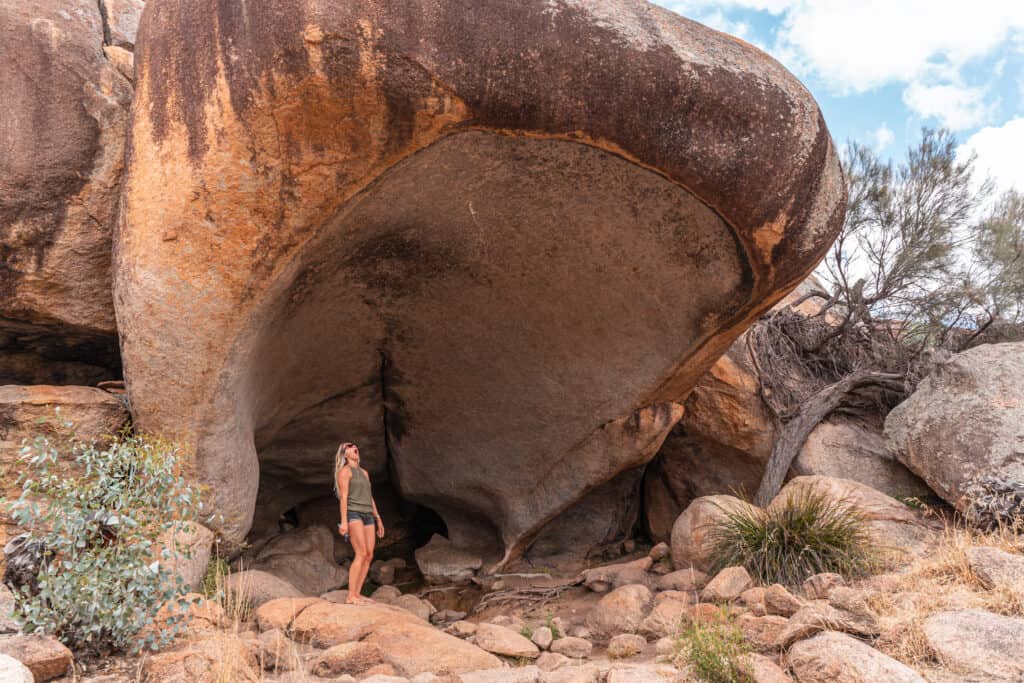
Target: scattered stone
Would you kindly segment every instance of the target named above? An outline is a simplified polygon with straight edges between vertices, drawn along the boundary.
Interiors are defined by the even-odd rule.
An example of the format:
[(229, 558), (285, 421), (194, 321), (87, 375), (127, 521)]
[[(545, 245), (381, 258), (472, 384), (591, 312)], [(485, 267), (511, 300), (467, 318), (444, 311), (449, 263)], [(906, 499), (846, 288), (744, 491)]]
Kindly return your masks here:
[(828, 603), (836, 609), (852, 615), (867, 625), (876, 624), (877, 616), (868, 603), (869, 594), (863, 590), (840, 586), (833, 589), (829, 594)]
[(827, 599), (832, 589), (838, 586), (846, 586), (845, 580), (841, 575), (834, 573), (820, 573), (811, 576), (803, 582), (802, 587), (804, 594), (811, 600)]
[(752, 508), (748, 503), (729, 495), (714, 495), (697, 498), (678, 517), (672, 527), (671, 540), (671, 556), (674, 564), (678, 569), (695, 568), (704, 572), (710, 571), (713, 564), (712, 548), (706, 537), (713, 523), (725, 519), (727, 513)]
[(568, 636), (554, 641), (551, 646), (550, 651), (554, 653), (563, 655), (570, 658), (579, 659), (589, 657), (593, 647), (592, 643), (588, 640), (581, 638), (572, 636)]
[(476, 623), (463, 620), (459, 620), (450, 625), (445, 631), (450, 634), (460, 638), (467, 638), (475, 634), (478, 628)]
[(609, 670), (605, 683), (665, 683), (679, 678), (679, 674), (672, 666), (644, 665), (615, 665)]
[[(409, 683), (409, 679), (405, 677), (393, 675), (385, 673), (377, 673), (361, 680), (360, 683)], [(393, 667), (389, 665), (385, 664), (377, 666), (393, 671)]]
[(702, 592), (702, 599), (711, 602), (735, 600), (744, 591), (751, 587), (753, 581), (746, 569), (738, 566), (723, 569), (709, 582)]
[(799, 683), (832, 683), (846, 681), (853, 683), (857, 681), (895, 683), (926, 683), (924, 679), (907, 666), (852, 637), (841, 633), (826, 632), (809, 639), (798, 642), (789, 651), (789, 663)]
[(651, 557), (646, 557), (629, 562), (602, 566), (582, 571), (582, 578), (584, 585), (594, 592), (603, 593), (622, 586), (635, 584), (650, 585), (654, 583), (648, 572), (654, 563)]
[(618, 588), (606, 595), (591, 609), (586, 621), (588, 627), (597, 634), (607, 636), (618, 633), (635, 633), (642, 622), (652, 602), (653, 597), (651, 592), (647, 587), (640, 585), (629, 585)]
[(636, 541), (633, 539), (627, 539), (623, 541), (623, 552), (626, 554), (630, 554), (636, 551)]
[(866, 636), (877, 636), (880, 630), (876, 620), (835, 608), (822, 601), (816, 601), (804, 606), (791, 617), (777, 640), (776, 645), (784, 649), (798, 640), (805, 639), (821, 631), (838, 631)]
[(35, 680), (32, 671), (27, 668), (22, 662), (6, 654), (0, 654), (0, 681), (7, 683), (34, 683)]
[(643, 635), (656, 638), (666, 636), (674, 636), (680, 631), (690, 610), (688, 600), (663, 600), (658, 602), (641, 623), (638, 632)]
[(698, 603), (689, 608), (689, 616), (690, 620), (698, 623), (725, 623), (731, 616), (738, 616), (740, 610), (734, 605), (723, 606), (713, 603)]
[(158, 652), (149, 656), (142, 662), (142, 681), (192, 682), (229, 681), (233, 683), (256, 683), (261, 680), (258, 661), (259, 649), (248, 640), (215, 632), (207, 634), (176, 649)]
[(403, 594), (391, 604), (406, 610), (424, 620), (429, 622), (431, 615), (437, 611), (430, 602), (411, 594)]
[(660, 657), (666, 657), (672, 655), (676, 652), (676, 640), (670, 637), (661, 637), (655, 643), (655, 652)]
[(769, 658), (757, 653), (750, 653), (740, 657), (737, 661), (737, 670), (748, 678), (748, 683), (793, 683), (792, 679), (787, 675), (781, 667)]
[(536, 659), (540, 653), (538, 646), (522, 635), (506, 627), (488, 623), (478, 624), (475, 640), (477, 646), (489, 652), (509, 657)]
[(430, 622), (436, 625), (449, 624), (463, 619), (467, 616), (466, 612), (447, 609), (444, 610), (436, 611), (430, 615)]
[(552, 652), (542, 652), (535, 663), (542, 672), (550, 672), (570, 664), (572, 660), (564, 655)]
[(256, 608), (270, 601), (282, 598), (301, 598), (304, 594), (286, 580), (268, 572), (257, 570), (246, 570), (232, 573), (224, 578), (224, 590), (238, 600), (238, 605), (248, 601)]
[(1024, 556), (1008, 553), (996, 548), (980, 546), (973, 546), (966, 549), (967, 560), (971, 570), (984, 588), (991, 590), (997, 587), (1004, 587), (1019, 599), (1024, 601)]
[(755, 586), (742, 592), (738, 597), (738, 602), (743, 605), (749, 608), (760, 605), (763, 609), (766, 588), (762, 586)]
[(773, 615), (765, 616), (756, 616), (748, 614), (739, 615), (737, 623), (746, 638), (757, 651), (766, 652), (775, 649), (780, 636), (787, 626), (788, 621), (785, 617)]
[(458, 548), (448, 539), (436, 533), (427, 544), (417, 549), (414, 554), (416, 562), (425, 581), (431, 584), (468, 582), (481, 567), (483, 562), (480, 556)]
[(546, 626), (542, 626), (533, 630), (531, 637), (531, 641), (539, 648), (542, 650), (548, 650), (554, 639), (552, 629)]
[(390, 604), (398, 600), (402, 595), (401, 591), (397, 588), (393, 586), (381, 586), (372, 593), (370, 597), (375, 601)]
[(693, 593), (680, 591), (669, 590), (656, 593), (654, 597), (654, 602), (656, 605), (666, 601), (676, 601), (690, 603), (696, 602), (698, 596)]
[(635, 656), (641, 653), (646, 646), (646, 640), (641, 636), (633, 634), (620, 634), (611, 639), (608, 646), (607, 653), (610, 658), (617, 659), (627, 658)]
[(942, 662), (952, 668), (980, 676), (993, 681), (1021, 681), (1024, 676), (1024, 618), (1007, 617), (976, 609), (936, 613), (924, 621), (923, 629), (928, 644)]
[(318, 598), (312, 597), (303, 597), (301, 598), (283, 598), (266, 602), (257, 609), (255, 614), (258, 627), (262, 632), (276, 629), (287, 632), (294, 618), (309, 606), (322, 601)]
[(0, 639), (0, 653), (17, 659), (31, 671), (37, 682), (41, 683), (64, 675), (73, 660), (72, 652), (55, 638), (31, 635), (19, 635)]
[(656, 583), (658, 590), (663, 591), (669, 590), (684, 591), (697, 591), (703, 588), (708, 582), (708, 575), (701, 571), (690, 568), (675, 571), (664, 575), (658, 578)]
[(600, 669), (595, 664), (584, 664), (582, 665), (573, 665), (565, 666), (549, 672), (542, 672), (540, 679), (540, 683), (598, 683), (600, 680)]
[(261, 633), (258, 637), (260, 652), (260, 659), (263, 669), (268, 671), (281, 672), (293, 670), (300, 661), (296, 644), (292, 641), (278, 628)]
[(363, 673), (372, 667), (384, 661), (384, 653), (378, 645), (364, 642), (347, 642), (330, 647), (317, 659), (312, 668), (312, 673), (317, 676), (324, 677), (331, 677), (344, 674), (358, 675)]
[(648, 555), (654, 562), (658, 562), (665, 558), (669, 557), (671, 550), (667, 542), (659, 542), (651, 549)]
[(780, 584), (774, 584), (765, 589), (763, 600), (766, 613), (772, 615), (778, 615), (788, 617), (796, 613), (804, 604), (789, 592), (785, 587)]
[(393, 565), (381, 563), (380, 561), (376, 561), (371, 567), (368, 575), (371, 581), (380, 585), (390, 585), (394, 583), (395, 577), (395, 569)]
[(584, 625), (575, 625), (568, 631), (568, 635), (589, 640), (592, 636), (590, 629)]
[(536, 665), (530, 665), (523, 667), (508, 667), (474, 671), (461, 674), (459, 678), (460, 683), (537, 683), (542, 673)]

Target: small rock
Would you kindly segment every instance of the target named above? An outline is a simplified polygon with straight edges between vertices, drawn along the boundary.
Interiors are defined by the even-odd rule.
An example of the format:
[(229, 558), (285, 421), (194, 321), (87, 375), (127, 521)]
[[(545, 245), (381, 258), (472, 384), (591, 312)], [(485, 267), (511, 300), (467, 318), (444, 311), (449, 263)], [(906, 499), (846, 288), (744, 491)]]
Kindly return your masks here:
[(263, 669), (268, 671), (281, 672), (293, 670), (300, 661), (296, 645), (279, 628), (261, 633), (258, 638), (260, 654), (260, 659)]
[(733, 605), (723, 606), (713, 603), (699, 603), (689, 608), (689, 616), (690, 620), (698, 623), (725, 623), (732, 617), (737, 616), (742, 612), (739, 608)]
[(314, 664), (311, 670), (314, 675), (322, 677), (331, 677), (346, 674), (357, 675), (365, 672), (372, 667), (383, 662), (384, 654), (380, 647), (375, 644), (354, 641), (339, 644), (325, 650)]
[(475, 634), (477, 630), (477, 624), (464, 620), (460, 620), (453, 623), (445, 629), (445, 632), (460, 638), (467, 638)]
[(444, 624), (449, 624), (463, 619), (467, 616), (466, 612), (447, 609), (432, 613), (430, 617), (430, 622), (437, 625)]
[(967, 559), (971, 570), (985, 589), (991, 590), (999, 586), (1004, 587), (1020, 599), (1024, 601), (1024, 556), (1008, 553), (992, 547), (972, 546), (966, 550)]
[[(409, 679), (401, 676), (386, 674), (376, 674), (365, 678), (361, 679), (360, 683), (409, 683)], [(352, 679), (354, 683), (355, 679)]]
[(491, 653), (511, 657), (535, 659), (539, 656), (540, 652), (537, 646), (522, 635), (506, 627), (488, 623), (478, 624), (475, 637), (477, 646)]
[(545, 626), (534, 629), (530, 640), (542, 650), (547, 650), (553, 641), (553, 632), (549, 627)]
[(458, 680), (462, 683), (537, 683), (540, 678), (541, 672), (537, 666), (531, 665), (524, 667), (506, 667), (493, 669), (481, 670), (460, 674)]
[(652, 602), (653, 597), (649, 589), (641, 585), (628, 585), (616, 589), (602, 598), (591, 610), (587, 618), (587, 626), (593, 631), (601, 635), (608, 636), (618, 633), (635, 633), (640, 626)]
[(429, 621), (431, 616), (436, 610), (430, 602), (411, 594), (403, 594), (391, 603), (395, 606), (403, 609), (417, 616), (425, 621)]
[(764, 652), (774, 649), (781, 634), (788, 624), (788, 620), (784, 617), (775, 615), (757, 617), (749, 614), (739, 616), (737, 623), (746, 638), (756, 650)]
[(788, 617), (796, 613), (803, 605), (801, 601), (794, 596), (783, 586), (779, 584), (773, 584), (764, 591), (763, 601), (767, 614), (772, 615), (778, 615)]
[(387, 604), (392, 604), (402, 596), (401, 590), (393, 586), (381, 586), (369, 596), (375, 601)]
[(583, 625), (575, 625), (569, 630), (568, 635), (575, 637), (589, 640), (592, 636), (590, 629)]
[(310, 597), (301, 598), (286, 598), (269, 601), (261, 606), (256, 610), (256, 620), (260, 631), (267, 631), (277, 629), (286, 631), (295, 617), (299, 615), (304, 609), (315, 603), (321, 602), (320, 598)]
[(670, 552), (670, 546), (665, 542), (660, 542), (651, 549), (648, 555), (655, 563), (669, 556)]
[(71, 651), (55, 638), (46, 636), (22, 635), (0, 639), (0, 653), (12, 657), (20, 662), (31, 671), (37, 683), (41, 683), (64, 675), (71, 664), (73, 657)]
[(666, 683), (667, 681), (678, 680), (679, 673), (672, 667), (668, 666), (644, 665), (615, 665), (607, 674), (606, 683)]
[(632, 657), (641, 653), (646, 646), (646, 641), (643, 637), (633, 634), (620, 634), (611, 639), (607, 649), (607, 653), (610, 658), (619, 659)]
[(34, 677), (32, 671), (19, 661), (12, 657), (4, 654), (0, 654), (0, 681), (7, 683), (34, 683)]
[(480, 556), (458, 548), (445, 537), (435, 534), (428, 543), (415, 551), (415, 558), (420, 571), (427, 583), (455, 583), (468, 582), (481, 567), (483, 562)]
[(746, 676), (750, 683), (793, 683), (792, 679), (788, 676), (782, 668), (769, 658), (755, 653), (749, 653), (737, 659), (737, 668), (740, 673)]
[(689, 600), (664, 600), (657, 603), (653, 609), (641, 623), (638, 632), (646, 636), (654, 637), (675, 636), (682, 628), (689, 612)]
[(238, 603), (247, 602), (255, 607), (259, 607), (269, 601), (281, 598), (296, 598), (303, 597), (303, 593), (286, 580), (268, 572), (257, 570), (245, 570), (231, 573), (224, 578), (224, 588)]
[(749, 608), (758, 605), (764, 606), (764, 601), (766, 589), (760, 586), (756, 586), (743, 591), (738, 597), (738, 601)]
[(705, 573), (695, 569), (689, 568), (672, 572), (658, 578), (656, 585), (659, 591), (673, 590), (680, 591), (697, 591), (704, 587), (708, 581), (708, 577)]
[(667, 657), (676, 653), (676, 640), (669, 637), (662, 637), (655, 642), (655, 651), (658, 656), (663, 657)]
[(923, 629), (928, 644), (942, 662), (952, 668), (984, 677), (984, 680), (1017, 682), (1024, 678), (1024, 619), (1002, 616), (981, 610), (972, 609), (937, 613), (925, 620)]
[(744, 591), (751, 587), (753, 581), (746, 569), (738, 566), (723, 569), (707, 584), (702, 593), (702, 600), (713, 602), (734, 600)]
[(591, 642), (582, 638), (570, 636), (553, 641), (550, 650), (554, 653), (563, 655), (570, 658), (579, 659), (589, 657), (593, 647)]
[(13, 613), (15, 606), (15, 599), (13, 594), (5, 584), (0, 583), (0, 634), (18, 633), (19, 629), (18, 625), (13, 621)]
[(810, 599), (815, 600), (820, 600), (827, 599), (833, 588), (846, 585), (845, 581), (841, 575), (834, 573), (820, 573), (811, 576), (803, 582), (802, 586), (804, 594)]
[(542, 672), (540, 680), (540, 683), (597, 683), (600, 679), (600, 669), (595, 664), (583, 664), (566, 666), (550, 672)]
[(844, 681), (875, 681), (889, 683), (925, 683), (924, 679), (910, 668), (857, 639), (841, 633), (826, 632), (809, 639), (798, 642), (789, 651), (789, 664), (800, 683), (830, 683)]
[(390, 585), (394, 583), (395, 577), (395, 570), (394, 566), (378, 560), (371, 565), (368, 575), (372, 582), (381, 585)]
[(595, 592), (602, 593), (625, 585), (638, 584), (648, 585), (654, 582), (648, 572), (654, 562), (649, 556), (630, 562), (601, 566), (583, 571), (581, 575), (584, 585)]
[(542, 652), (535, 663), (542, 672), (548, 672), (553, 671), (569, 664), (572, 660), (562, 654), (551, 652)]
[(371, 667), (364, 672), (362, 680), (377, 681), (381, 683), (388, 681), (399, 681), (408, 682), (406, 678), (401, 676), (394, 666), (386, 662), (384, 662)]
[(624, 553), (628, 554), (632, 553), (636, 551), (636, 541), (633, 539), (626, 539), (623, 543), (623, 549)]
[(779, 636), (777, 646), (786, 648), (796, 641), (808, 638), (819, 631), (839, 631), (866, 636), (875, 636), (879, 634), (879, 626), (875, 620), (856, 615), (833, 607), (823, 601), (815, 601), (803, 607), (792, 616)]

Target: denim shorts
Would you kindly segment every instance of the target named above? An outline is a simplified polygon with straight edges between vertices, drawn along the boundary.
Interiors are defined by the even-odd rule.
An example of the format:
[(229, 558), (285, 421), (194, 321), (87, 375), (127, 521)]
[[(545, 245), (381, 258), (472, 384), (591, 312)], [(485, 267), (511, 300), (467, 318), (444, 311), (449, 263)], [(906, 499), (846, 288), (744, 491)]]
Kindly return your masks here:
[(347, 519), (349, 522), (356, 521), (360, 521), (367, 526), (374, 526), (374, 518), (372, 513), (366, 513), (354, 511), (347, 511)]

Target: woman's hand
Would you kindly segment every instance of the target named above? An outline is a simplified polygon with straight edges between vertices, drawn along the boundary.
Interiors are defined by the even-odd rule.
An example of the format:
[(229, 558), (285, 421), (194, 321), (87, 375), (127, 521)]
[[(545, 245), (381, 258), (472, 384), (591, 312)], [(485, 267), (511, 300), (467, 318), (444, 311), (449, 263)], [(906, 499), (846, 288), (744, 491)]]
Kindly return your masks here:
[(379, 515), (376, 520), (377, 537), (382, 539), (385, 533), (385, 529), (382, 521)]
[(343, 522), (338, 525), (339, 534), (344, 537), (348, 535), (349, 531), (347, 522)]

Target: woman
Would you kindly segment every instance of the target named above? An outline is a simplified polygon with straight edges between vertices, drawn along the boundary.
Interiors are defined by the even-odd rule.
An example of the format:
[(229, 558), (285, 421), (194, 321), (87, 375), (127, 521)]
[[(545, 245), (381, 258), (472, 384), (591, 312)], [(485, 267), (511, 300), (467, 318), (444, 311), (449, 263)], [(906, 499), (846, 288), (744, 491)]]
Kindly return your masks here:
[(341, 445), (336, 453), (334, 469), (335, 489), (340, 501), (341, 522), (338, 526), (339, 533), (351, 542), (355, 555), (350, 568), (346, 604), (365, 604), (373, 602), (360, 594), (371, 564), (375, 545), (374, 531), (379, 538), (383, 538), (385, 531), (371, 492), (371, 486), (367, 471), (359, 466), (360, 458), (359, 449), (355, 444), (346, 442)]

